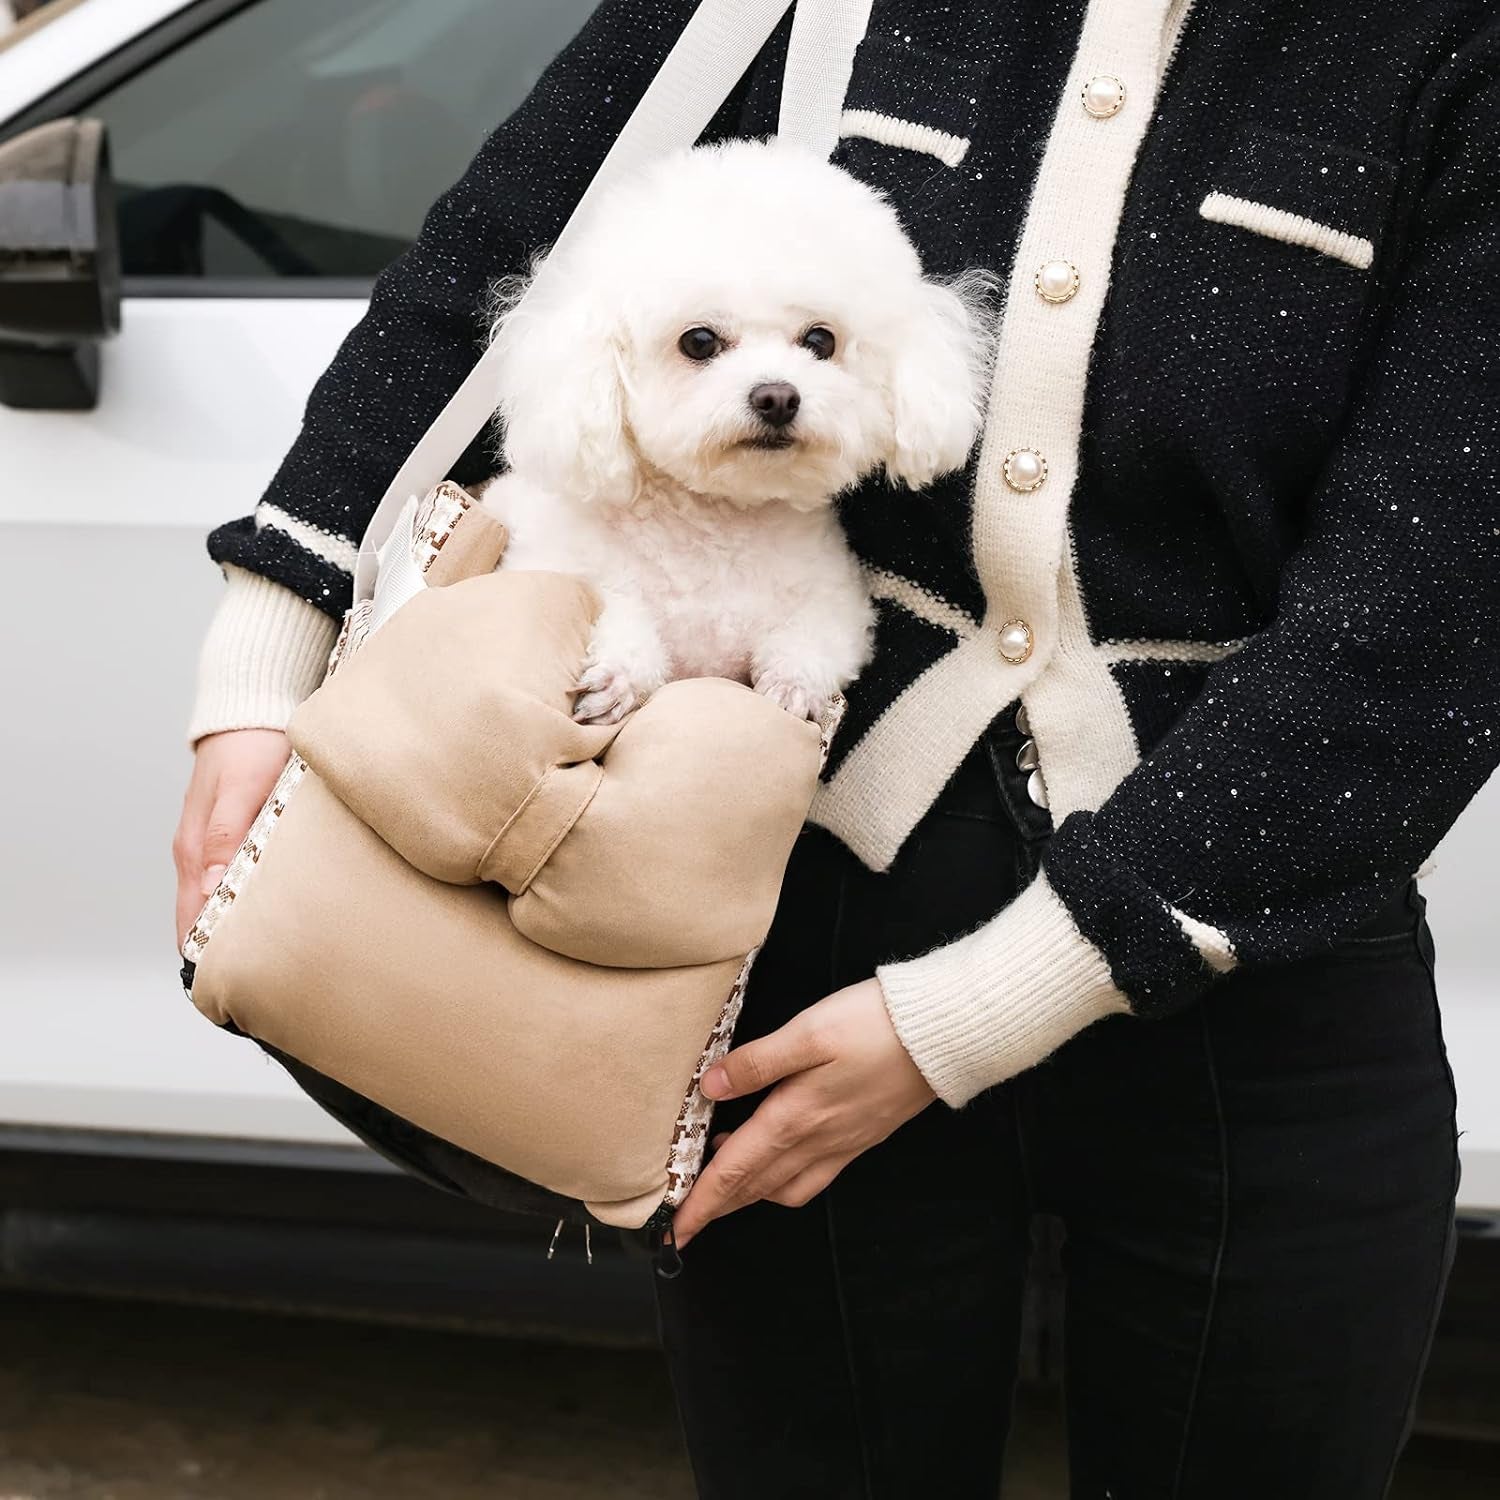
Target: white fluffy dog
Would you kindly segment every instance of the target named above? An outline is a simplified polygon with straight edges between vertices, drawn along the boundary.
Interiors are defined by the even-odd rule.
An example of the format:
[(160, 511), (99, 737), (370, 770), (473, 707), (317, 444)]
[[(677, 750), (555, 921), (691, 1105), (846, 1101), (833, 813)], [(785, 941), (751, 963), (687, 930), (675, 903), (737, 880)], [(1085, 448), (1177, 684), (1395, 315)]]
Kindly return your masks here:
[(874, 191), (814, 155), (772, 143), (741, 142), (675, 154), (609, 191), (533, 287), (503, 287), (494, 334), (502, 346), (499, 404), (508, 472), (490, 484), (483, 499), (511, 531), (504, 567), (579, 573), (595, 585), (604, 601), (574, 710), (580, 722), (616, 722), (667, 680), (708, 674), (743, 680), (794, 714), (813, 717), (858, 674), (871, 653), (872, 603), (831, 501), (881, 466), (891, 482), (920, 487), (964, 462), (977, 432), (987, 351), (977, 278), (946, 285), (928, 279), (892, 208)]

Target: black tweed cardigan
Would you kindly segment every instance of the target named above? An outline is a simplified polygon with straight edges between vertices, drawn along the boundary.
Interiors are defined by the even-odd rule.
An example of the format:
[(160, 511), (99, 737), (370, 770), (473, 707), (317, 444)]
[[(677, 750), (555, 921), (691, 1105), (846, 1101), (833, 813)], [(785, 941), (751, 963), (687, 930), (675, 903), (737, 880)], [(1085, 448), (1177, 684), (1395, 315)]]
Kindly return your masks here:
[[(995, 716), (1023, 702), (1041, 768), (1032, 785), (1056, 823), (1038, 882), (984, 930), (880, 975), (900, 1034), (939, 1094), (957, 1104), (1112, 1009), (1159, 1015), (1199, 997), (1219, 973), (1307, 954), (1352, 931), (1415, 870), (1500, 759), (1500, 24), (1481, 0), (986, 0), (941, 6), (878, 0), (854, 70), (839, 160), (891, 195), (933, 272), (984, 263), (1009, 279), (995, 394), (971, 468), (915, 498), (874, 486), (845, 498), (841, 513), (880, 603), (878, 656), (861, 681), (814, 814), (874, 867), (887, 866), (948, 775)], [(491, 279), (516, 270), (554, 234), (691, 8), (687, 3), (609, 0), (431, 214), (415, 248), (380, 277), (370, 309), (312, 395), (303, 429), (257, 515), (213, 534), (214, 558), (280, 582), (331, 614), (349, 601), (341, 559), (403, 455), (476, 357), (476, 310)], [(718, 133), (762, 134), (773, 128), (783, 31), (719, 117)], [(493, 466), (478, 444), (456, 473), (473, 480)], [(337, 545), (309, 548), (307, 526)]]

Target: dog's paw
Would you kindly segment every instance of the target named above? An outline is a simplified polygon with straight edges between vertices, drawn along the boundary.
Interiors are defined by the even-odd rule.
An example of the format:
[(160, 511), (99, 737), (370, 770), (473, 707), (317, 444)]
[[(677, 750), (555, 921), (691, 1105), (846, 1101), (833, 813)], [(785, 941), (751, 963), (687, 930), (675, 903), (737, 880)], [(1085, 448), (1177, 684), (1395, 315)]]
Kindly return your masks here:
[(820, 719), (826, 707), (826, 701), (803, 681), (769, 672), (756, 679), (753, 689), (797, 718), (816, 721)]
[(641, 699), (629, 675), (622, 669), (606, 663), (595, 663), (585, 669), (577, 683), (573, 717), (577, 723), (607, 725), (617, 723), (638, 706)]

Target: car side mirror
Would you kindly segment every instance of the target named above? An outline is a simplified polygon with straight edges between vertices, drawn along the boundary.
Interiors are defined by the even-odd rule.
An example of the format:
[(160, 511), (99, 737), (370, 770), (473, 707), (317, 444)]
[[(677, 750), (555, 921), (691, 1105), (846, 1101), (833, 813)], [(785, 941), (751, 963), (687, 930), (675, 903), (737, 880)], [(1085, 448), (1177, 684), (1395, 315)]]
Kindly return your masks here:
[(120, 328), (121, 264), (106, 128), (101, 121), (76, 117), (44, 124), (0, 144), (0, 403), (18, 409), (87, 410), (97, 405), (99, 386), (99, 344)]

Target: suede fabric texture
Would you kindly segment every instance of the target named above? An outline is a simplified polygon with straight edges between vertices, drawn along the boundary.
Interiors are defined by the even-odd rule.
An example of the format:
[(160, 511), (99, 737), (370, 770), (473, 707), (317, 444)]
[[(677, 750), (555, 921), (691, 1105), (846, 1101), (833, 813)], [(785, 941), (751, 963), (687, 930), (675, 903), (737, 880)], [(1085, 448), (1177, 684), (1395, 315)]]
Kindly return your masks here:
[(433, 588), (409, 601), (301, 706), (290, 728), (295, 749), (309, 767), (197, 963), (191, 994), (199, 1009), (316, 1069), (407, 1120), (530, 1181), (583, 1203), (603, 1223), (640, 1228), (667, 1196), (670, 1148), (702, 1054), (749, 955), (769, 930), (787, 860), (813, 795), (821, 756), (820, 732), (737, 683), (703, 678), (669, 685), (617, 727), (579, 727), (567, 712), (599, 603), (589, 586), (563, 575), (501, 571)]
[(567, 712), (599, 603), (588, 586), (566, 575), (502, 571), (415, 596), (295, 714), (289, 730), (294, 748), (340, 799), (416, 869), (451, 885), (491, 881), (511, 892), (511, 917), (518, 930), (559, 954), (606, 966), (663, 967), (743, 958), (770, 927), (787, 855), (813, 793), (819, 756), (819, 732), (736, 682), (696, 678), (668, 685), (619, 726), (578, 726)]
[[(614, 739), (617, 727), (580, 726), (570, 716), (569, 666), (582, 662), (599, 602), (585, 583), (558, 574), (498, 573), (427, 591), (411, 599), (295, 713), (288, 729), (293, 747), (348, 806), (414, 866), (437, 880), (466, 885), (507, 873), (524, 889), (526, 868), (494, 857), (496, 845), (513, 822), (530, 827), (523, 813), (539, 794), (576, 818), (598, 779), (592, 762)], [(579, 783), (579, 795), (555, 799), (543, 795), (554, 774)]]
[(298, 786), (255, 873), (206, 948), (193, 982), (194, 1004), (218, 1025), (230, 1022), (412, 1122), (539, 1185), (584, 1202), (599, 1220), (632, 1228), (642, 1226), (666, 1194), (669, 1143), (700, 1052), (739, 973), (739, 960), (656, 971), (592, 967), (553, 953), (520, 936), (507, 916), (505, 892), (490, 885), (457, 886), (435, 881), (408, 864), (311, 773)]

